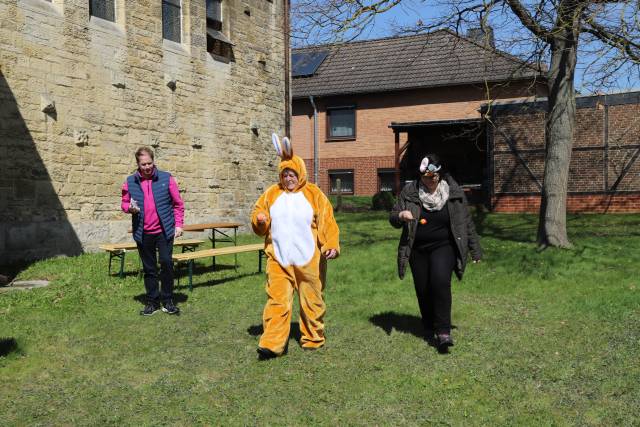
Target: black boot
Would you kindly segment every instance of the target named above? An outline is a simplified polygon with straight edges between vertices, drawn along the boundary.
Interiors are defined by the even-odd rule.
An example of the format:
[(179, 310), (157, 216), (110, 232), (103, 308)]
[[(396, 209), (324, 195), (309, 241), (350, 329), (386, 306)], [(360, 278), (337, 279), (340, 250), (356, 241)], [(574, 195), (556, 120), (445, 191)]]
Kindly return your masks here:
[(448, 348), (454, 345), (454, 344), (453, 340), (450, 334), (444, 333), (442, 334), (438, 334), (437, 337), (437, 348), (440, 353), (446, 353), (448, 352)]
[(272, 351), (266, 348), (258, 347), (257, 350), (258, 356), (258, 360), (267, 360), (279, 357), (281, 355), (279, 355)]

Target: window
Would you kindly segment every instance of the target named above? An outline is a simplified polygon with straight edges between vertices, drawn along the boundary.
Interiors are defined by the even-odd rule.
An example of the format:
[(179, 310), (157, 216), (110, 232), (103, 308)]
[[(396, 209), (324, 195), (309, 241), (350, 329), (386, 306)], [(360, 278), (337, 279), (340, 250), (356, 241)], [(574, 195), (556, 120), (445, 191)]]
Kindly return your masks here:
[(335, 107), (327, 109), (327, 131), (328, 139), (340, 140), (341, 139), (354, 139), (356, 135), (355, 106), (350, 106), (346, 107)]
[(162, 20), (163, 38), (169, 40), (179, 43), (181, 42), (181, 0), (162, 0)]
[(341, 194), (354, 194), (354, 175), (353, 170), (335, 170), (329, 171), (330, 187), (330, 194), (338, 194), (337, 184), (337, 180), (340, 179), (341, 189)]
[(207, 28), (212, 28), (212, 29), (220, 31), (222, 27), (222, 9), (221, 0), (206, 0), (206, 12)]
[(115, 22), (115, 0), (90, 0), (89, 9), (90, 15), (113, 22)]
[(233, 43), (223, 34), (222, 29), (223, 16), (222, 15), (222, 0), (206, 0), (206, 16), (207, 38), (207, 51), (216, 59), (227, 63), (233, 60), (233, 53), (232, 49)]
[(378, 169), (378, 191), (383, 192), (381, 191), (395, 192), (395, 169)]

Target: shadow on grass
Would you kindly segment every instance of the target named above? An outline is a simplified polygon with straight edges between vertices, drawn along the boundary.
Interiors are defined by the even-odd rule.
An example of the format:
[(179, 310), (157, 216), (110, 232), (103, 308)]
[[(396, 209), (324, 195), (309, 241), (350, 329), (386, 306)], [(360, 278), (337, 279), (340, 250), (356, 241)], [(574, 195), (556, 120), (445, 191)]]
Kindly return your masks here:
[(536, 215), (524, 215), (520, 216), (518, 221), (514, 221), (510, 218), (509, 225), (498, 223), (491, 221), (487, 212), (481, 209), (475, 209), (472, 214), (472, 218), (477, 232), (481, 237), (491, 237), (499, 240), (526, 243), (535, 241), (538, 220)]
[[(257, 272), (252, 273), (248, 273), (217, 279), (212, 279), (205, 282), (197, 283), (193, 282), (193, 287), (194, 289), (202, 287), (210, 287), (219, 285), (223, 284), (227, 282), (233, 281), (247, 277), (259, 275), (263, 275), (265, 272)], [(180, 285), (174, 287), (174, 289), (189, 289), (188, 280), (188, 275), (181, 277)], [(195, 271), (194, 274), (195, 277)]]
[[(123, 278), (131, 277), (139, 275), (142, 279), (143, 274), (141, 269), (140, 272), (136, 271), (125, 271), (124, 270), (122, 279)], [(109, 276), (111, 278), (118, 279), (120, 278), (119, 273), (117, 270), (114, 274), (113, 269), (111, 273)]]
[[(640, 216), (632, 214), (617, 214), (613, 214), (579, 215), (573, 214), (567, 216), (567, 225), (570, 238), (616, 237), (635, 237), (640, 236)], [(603, 219), (605, 215), (607, 219)]]
[[(176, 292), (178, 293), (174, 293), (173, 298), (174, 303), (183, 303), (187, 301), (188, 300), (188, 296), (187, 294)], [(146, 298), (146, 294), (141, 294), (134, 296), (133, 299), (143, 304), (146, 304), (147, 300)]]
[[(198, 263), (194, 264), (193, 272), (194, 276), (196, 274), (208, 273), (210, 272), (225, 271), (235, 269), (235, 265), (231, 264), (222, 264), (216, 263), (215, 270), (209, 261), (206, 263)], [(174, 273), (176, 274), (180, 273), (188, 276), (188, 263), (181, 263), (174, 267)]]
[[(215, 271), (223, 271), (235, 269), (235, 265), (216, 264), (215, 269), (213, 269), (211, 265), (200, 264), (196, 264), (194, 267), (193, 274), (200, 274)], [(142, 280), (144, 273), (141, 266), (139, 270), (131, 270), (123, 272), (123, 278), (139, 276)], [(187, 264), (180, 264), (179, 267), (174, 268), (174, 273), (181, 273), (181, 277), (187, 275), (188, 275)], [(108, 277), (115, 278), (120, 278), (118, 270), (114, 271), (113, 267), (111, 273)]]
[(8, 355), (14, 352), (17, 352), (19, 348), (17, 342), (15, 338), (0, 338), (0, 357), (3, 357)]
[[(288, 341), (293, 338), (300, 345), (301, 339), (300, 327), (298, 322), (292, 322), (291, 325), (290, 333)], [(263, 325), (252, 325), (246, 330), (250, 335), (255, 337), (262, 335), (263, 331)]]
[(394, 241), (394, 242), (399, 240), (399, 236), (380, 237), (380, 236), (373, 235), (370, 233), (358, 231), (352, 231), (347, 239), (349, 247), (366, 247), (387, 241)]
[[(485, 210), (475, 209), (472, 213), (473, 220), (479, 235), (483, 237), (489, 237), (505, 241), (532, 243), (536, 241), (538, 224), (538, 216), (534, 214), (508, 214), (489, 215)], [(631, 237), (640, 236), (640, 221), (636, 215), (630, 215), (606, 214), (606, 221), (603, 214), (573, 214), (567, 216), (567, 229), (571, 239), (601, 237)]]
[[(394, 313), (396, 312), (385, 312), (373, 316), (369, 318), (370, 322), (384, 330), (389, 336), (394, 329), (403, 333), (409, 333), (425, 341), (431, 346), (436, 346), (435, 341), (431, 338), (425, 336), (425, 330), (423, 326), (421, 318), (413, 315)], [(448, 354), (448, 348), (443, 349), (437, 349), (440, 354)], [(456, 329), (456, 325), (451, 325), (451, 329)]]
[(415, 336), (424, 339), (425, 333), (421, 318), (413, 315), (394, 313), (396, 312), (385, 312), (373, 316), (369, 318), (370, 322), (384, 330), (389, 336), (394, 329), (404, 333), (410, 333)]

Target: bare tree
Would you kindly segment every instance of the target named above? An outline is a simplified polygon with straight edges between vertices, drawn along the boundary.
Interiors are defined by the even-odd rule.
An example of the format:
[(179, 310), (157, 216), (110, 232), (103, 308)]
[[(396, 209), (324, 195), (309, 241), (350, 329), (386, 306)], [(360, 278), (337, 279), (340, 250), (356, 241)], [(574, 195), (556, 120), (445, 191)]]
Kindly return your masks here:
[(392, 8), (404, 8), (408, 12), (430, 17), (424, 20), (416, 19), (415, 25), (395, 29), (398, 33), (429, 31), (438, 28), (450, 28), (457, 32), (466, 28), (481, 27), (488, 35), (490, 27), (504, 30), (494, 33), (496, 47), (517, 55), (526, 62), (546, 63), (548, 70), (548, 113), (546, 117), (546, 151), (541, 204), (537, 239), (540, 246), (570, 247), (566, 225), (566, 209), (569, 169), (574, 133), (576, 110), (575, 77), (580, 58), (586, 58), (582, 65), (589, 81), (585, 88), (608, 87), (626, 74), (637, 80), (639, 76), (640, 52), (640, 2), (632, 0), (621, 1), (605, 0), (450, 0), (441, 1), (428, 0), (293, 0), (292, 13), (294, 45), (300, 45), (304, 40), (323, 41), (349, 40), (357, 37), (367, 30), (376, 19)]

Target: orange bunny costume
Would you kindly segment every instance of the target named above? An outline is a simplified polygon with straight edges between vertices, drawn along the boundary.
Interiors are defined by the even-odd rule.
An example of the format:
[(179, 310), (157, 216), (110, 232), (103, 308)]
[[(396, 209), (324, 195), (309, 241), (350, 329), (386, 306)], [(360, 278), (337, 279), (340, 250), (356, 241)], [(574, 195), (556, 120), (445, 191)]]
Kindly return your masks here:
[[(306, 168), (303, 160), (293, 154), (289, 139), (284, 137), (281, 145), (275, 133), (272, 140), (281, 159), (279, 166), (280, 183), (270, 186), (256, 202), (252, 215), (252, 228), (258, 236), (265, 236), (265, 252), (267, 256), (267, 277), (266, 290), (268, 298), (263, 314), (263, 333), (260, 339), (258, 352), (263, 355), (263, 351), (273, 356), (283, 355), (289, 336), (294, 290), (299, 293), (301, 344), (303, 348), (314, 349), (322, 347), (325, 343), (324, 324), (325, 305), (323, 296), (326, 268), (326, 260), (323, 254), (332, 249), (339, 255), (339, 230), (333, 214), (332, 205), (317, 185), (307, 182)], [(292, 191), (287, 190), (282, 180), (282, 173), (287, 169), (292, 170), (298, 175), (298, 186)], [(258, 220), (259, 214), (263, 214), (264, 223)]]

